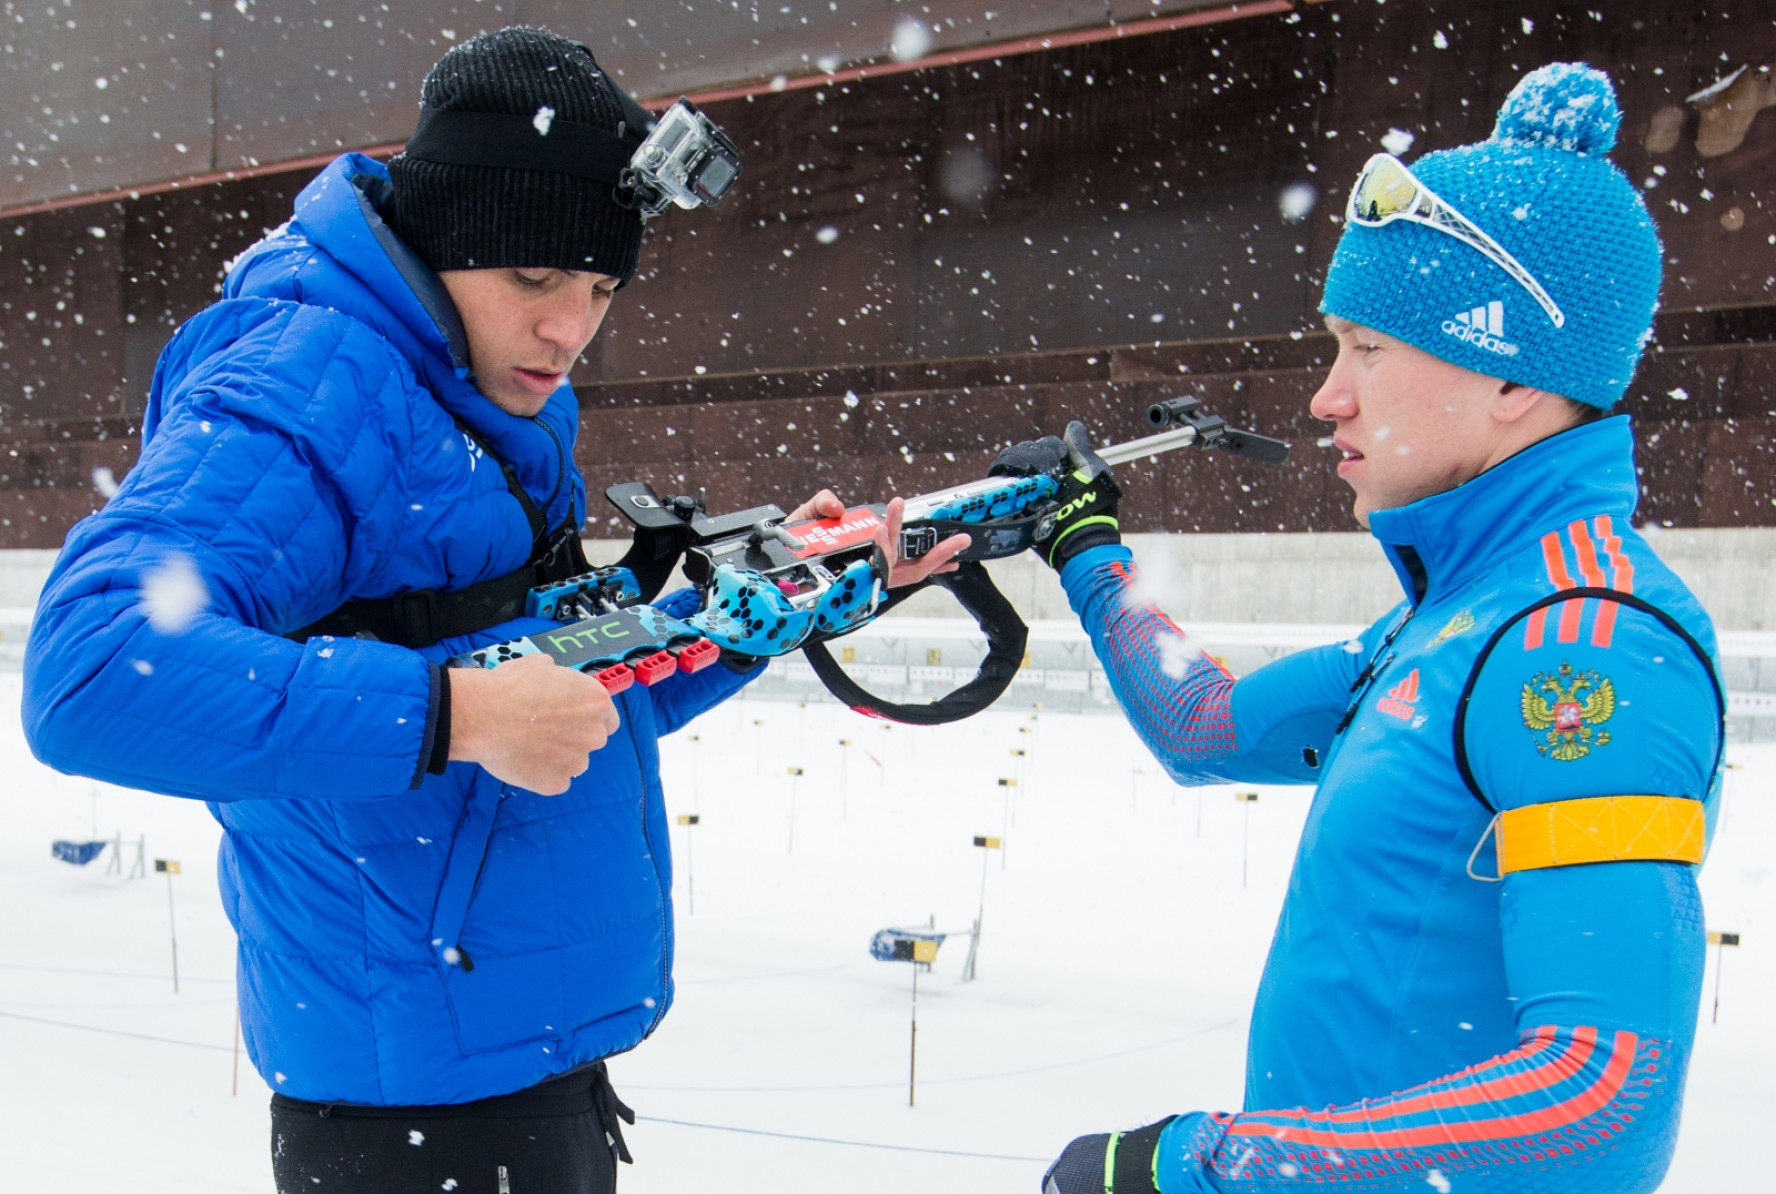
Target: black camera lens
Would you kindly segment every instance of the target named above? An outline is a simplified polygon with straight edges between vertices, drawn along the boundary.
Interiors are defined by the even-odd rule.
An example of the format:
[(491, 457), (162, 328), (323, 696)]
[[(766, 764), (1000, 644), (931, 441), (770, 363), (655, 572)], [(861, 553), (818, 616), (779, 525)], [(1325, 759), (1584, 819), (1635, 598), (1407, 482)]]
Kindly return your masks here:
[(725, 194), (737, 176), (738, 171), (733, 163), (720, 156), (712, 156), (700, 169), (694, 183), (695, 188), (706, 203), (714, 204)]

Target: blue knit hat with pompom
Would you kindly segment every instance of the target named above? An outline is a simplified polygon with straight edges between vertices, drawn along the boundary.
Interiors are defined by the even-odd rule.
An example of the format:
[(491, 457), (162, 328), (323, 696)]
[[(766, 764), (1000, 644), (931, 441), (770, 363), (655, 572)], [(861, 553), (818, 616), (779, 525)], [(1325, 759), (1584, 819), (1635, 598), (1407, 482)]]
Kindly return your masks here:
[(1425, 155), (1409, 166), (1420, 183), (1498, 242), (1545, 288), (1565, 317), (1559, 328), (1529, 291), (1480, 251), (1435, 228), (1401, 218), (1377, 228), (1347, 223), (1329, 270), (1321, 310), (1387, 334), (1462, 367), (1607, 409), (1623, 395), (1650, 334), (1661, 277), (1661, 249), (1651, 217), (1638, 191), (1605, 156), (1614, 146), (1621, 115), (1608, 75), (1582, 64), (1554, 63), (1527, 74), (1506, 99), (1489, 140)]

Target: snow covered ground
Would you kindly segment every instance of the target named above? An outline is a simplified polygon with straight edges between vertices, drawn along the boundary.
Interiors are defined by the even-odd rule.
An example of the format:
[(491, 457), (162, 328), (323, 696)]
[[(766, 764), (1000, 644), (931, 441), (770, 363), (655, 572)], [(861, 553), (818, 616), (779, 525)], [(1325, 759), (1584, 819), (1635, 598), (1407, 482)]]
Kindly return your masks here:
[[(679, 1001), (654, 1038), (611, 1066), (617, 1091), (645, 1118), (628, 1135), (638, 1163), (620, 1179), (631, 1194), (712, 1190), (790, 1194), (944, 1191), (1034, 1193), (1043, 1164), (1074, 1134), (1147, 1122), (1173, 1110), (1238, 1106), (1246, 1017), (1309, 796), (1307, 789), (1262, 788), (1257, 803), (1235, 802), (1232, 788), (1174, 789), (1115, 716), (988, 714), (944, 730), (887, 729), (831, 705), (734, 701), (667, 743), (667, 787), (674, 813), (700, 813), (696, 828), (678, 828)], [(241, 1059), (239, 1097), (232, 1097), (232, 940), (214, 888), (216, 828), (202, 806), (52, 775), (29, 758), (17, 726), (18, 673), (0, 673), (0, 1006), (0, 1173), (12, 1190), (270, 1193), (265, 1087)], [(1745, 944), (1727, 953), (1718, 1024), (1710, 1024), (1714, 950), (1678, 1158), (1667, 1191), (1768, 1190), (1758, 1140), (1776, 1114), (1776, 883), (1776, 747), (1737, 748), (1721, 831), (1703, 879), (1711, 927), (1741, 932)], [(870, 959), (867, 941), (878, 927), (936, 922), (940, 929), (967, 930), (980, 901), (985, 862), (985, 921), (977, 982), (958, 982), (969, 942), (952, 937), (919, 985), (918, 1106), (907, 1107), (909, 966)], [(50, 841), (145, 833), (150, 875), (134, 881), (52, 860)], [(151, 873), (155, 857), (183, 862), (173, 879), (181, 990), (171, 990), (167, 877)], [(1003, 853), (974, 848), (975, 834), (1004, 837)]]

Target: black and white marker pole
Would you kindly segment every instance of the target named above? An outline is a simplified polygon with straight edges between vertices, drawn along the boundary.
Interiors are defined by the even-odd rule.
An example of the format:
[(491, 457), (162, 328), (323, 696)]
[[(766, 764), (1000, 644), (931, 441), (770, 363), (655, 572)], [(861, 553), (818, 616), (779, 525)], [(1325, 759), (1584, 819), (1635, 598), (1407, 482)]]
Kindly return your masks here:
[(1004, 793), (1002, 813), (1002, 828), (1000, 853), (1002, 870), (1005, 866), (1008, 853), (1009, 829), (1014, 822), (1015, 797), (1019, 781), (1014, 777), (1001, 777), (996, 781)]
[(909, 1052), (908, 1106), (916, 1106), (917, 1014), (918, 977), (921, 969), (928, 971), (937, 958), (939, 948), (947, 934), (936, 932), (934, 914), (927, 928), (919, 929), (890, 928), (881, 930), (871, 939), (870, 954), (879, 961), (912, 963), (912, 977)]
[(973, 981), (977, 975), (977, 962), (984, 919), (984, 901), (987, 882), (989, 856), (991, 851), (1003, 849), (1000, 837), (977, 835), (973, 837), (973, 845), (983, 850), (983, 865), (979, 908), (974, 923), (969, 954), (965, 964), (961, 982)]
[(700, 735), (692, 734), (687, 737), (690, 744), (691, 776), (691, 786), (694, 808), (699, 806), (699, 751)]
[(786, 853), (793, 854), (797, 797), (799, 793), (799, 782), (804, 772), (802, 768), (793, 766), (786, 769), (791, 781), (791, 793), (788, 846)]
[(1249, 887), (1249, 843), (1251, 806), (1259, 800), (1259, 794), (1254, 791), (1242, 791), (1235, 794), (1235, 800), (1243, 804), (1245, 812), (1242, 845), (1242, 888)]
[(171, 948), (173, 991), (179, 993), (178, 966), (174, 898), (172, 876), (182, 873), (179, 860), (163, 859), (155, 859), (154, 864), (155, 872), (166, 874), (169, 905), (169, 929)]
[(840, 748), (840, 784), (842, 807), (842, 819), (848, 819), (848, 767), (850, 755), (850, 749), (853, 744), (852, 739), (838, 739), (838, 744)]
[(1720, 1000), (1721, 974), (1724, 961), (1724, 949), (1729, 946), (1737, 948), (1740, 944), (1740, 934), (1735, 932), (1709, 931), (1707, 935), (1708, 944), (1716, 946), (1716, 979), (1711, 1023), (1718, 1023)]
[(695, 911), (694, 896), (694, 836), (693, 827), (700, 823), (700, 815), (695, 813), (677, 815), (677, 824), (685, 828), (684, 836), (685, 840), (687, 895), (688, 913), (693, 916)]
[(921, 967), (928, 969), (937, 956), (939, 943), (934, 940), (915, 940), (906, 943), (908, 947), (908, 960), (912, 962), (912, 973), (909, 1060), (909, 1108), (916, 1106), (916, 1067), (918, 979)]

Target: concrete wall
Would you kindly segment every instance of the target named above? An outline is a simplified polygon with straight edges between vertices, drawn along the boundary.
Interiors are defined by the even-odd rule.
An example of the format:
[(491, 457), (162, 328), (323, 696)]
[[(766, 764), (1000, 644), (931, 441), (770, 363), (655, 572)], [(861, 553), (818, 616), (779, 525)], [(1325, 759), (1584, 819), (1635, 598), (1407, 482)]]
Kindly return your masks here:
[[(1401, 599), (1400, 585), (1376, 541), (1365, 533), (1136, 535), (1127, 537), (1155, 601), (1178, 621), (1225, 623), (1362, 624), (1373, 620)], [(1776, 528), (1673, 530), (1648, 529), (1654, 549), (1694, 591), (1722, 630), (1776, 630)], [(1030, 555), (991, 565), (998, 585), (1028, 619), (1066, 619), (1072, 617), (1054, 573)], [(941, 617), (947, 600), (940, 594), (921, 595), (906, 612)]]

